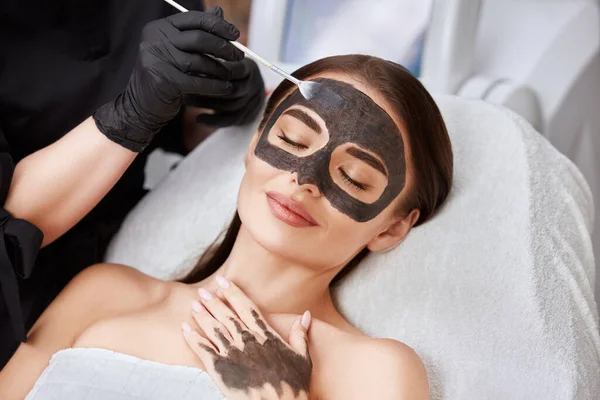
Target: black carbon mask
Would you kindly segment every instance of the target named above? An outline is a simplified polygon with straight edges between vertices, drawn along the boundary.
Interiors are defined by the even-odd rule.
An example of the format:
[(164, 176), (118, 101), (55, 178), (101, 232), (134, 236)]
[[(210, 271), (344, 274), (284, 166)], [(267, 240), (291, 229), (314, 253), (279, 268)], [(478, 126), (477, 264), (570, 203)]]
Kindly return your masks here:
[[(358, 222), (365, 222), (374, 218), (390, 204), (399, 194), (405, 185), (406, 171), (404, 145), (399, 129), (390, 116), (369, 97), (349, 84), (334, 80), (321, 78), (314, 81), (321, 83), (321, 90), (310, 100), (306, 100), (297, 89), (293, 92), (276, 108), (267, 122), (255, 149), (255, 155), (275, 168), (291, 172), (297, 172), (299, 186), (309, 183), (316, 185), (320, 191), (336, 209)], [(365, 203), (353, 197), (334, 182), (329, 168), (333, 151), (339, 146), (350, 143), (376, 154), (383, 160), (388, 172), (387, 185), (380, 197), (372, 203)], [(271, 129), (282, 113), (294, 105), (301, 105), (314, 111), (324, 120), (329, 133), (329, 139), (326, 145), (312, 154), (300, 157), (270, 143), (268, 137)]]

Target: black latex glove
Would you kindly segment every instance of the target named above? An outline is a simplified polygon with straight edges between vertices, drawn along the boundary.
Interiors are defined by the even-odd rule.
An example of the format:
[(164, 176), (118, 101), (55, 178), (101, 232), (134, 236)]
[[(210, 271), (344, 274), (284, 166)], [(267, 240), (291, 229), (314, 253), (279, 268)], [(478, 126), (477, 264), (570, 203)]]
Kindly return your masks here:
[(236, 125), (243, 125), (253, 121), (258, 114), (262, 109), (265, 99), (265, 90), (264, 83), (259, 70), (255, 62), (247, 58), (239, 62), (223, 62), (231, 71), (231, 83), (234, 85), (232, 91), (225, 95), (218, 98), (211, 98), (207, 96), (199, 95), (185, 95), (185, 105), (200, 107), (214, 110), (215, 114), (201, 114), (196, 117), (196, 121), (214, 127), (220, 127)]
[(243, 53), (227, 41), (239, 38), (239, 30), (224, 20), (220, 8), (215, 7), (206, 12), (192, 11), (176, 14), (163, 19), (151, 22), (144, 27), (137, 62), (127, 87), (115, 100), (99, 108), (93, 115), (98, 129), (110, 139), (131, 150), (138, 152), (143, 150), (162, 127), (177, 115), (182, 105), (183, 94), (193, 93), (200, 96), (206, 96), (216, 99), (222, 99), (235, 93), (234, 86), (229, 81), (232, 77), (232, 71), (228, 65), (208, 56), (209, 55), (228, 61), (239, 61), (243, 59)]

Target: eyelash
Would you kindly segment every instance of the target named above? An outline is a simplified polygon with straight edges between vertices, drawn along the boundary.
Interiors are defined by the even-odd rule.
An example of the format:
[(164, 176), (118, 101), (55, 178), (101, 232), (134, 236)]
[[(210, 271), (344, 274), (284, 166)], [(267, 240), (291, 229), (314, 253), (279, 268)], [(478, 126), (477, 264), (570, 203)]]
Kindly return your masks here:
[(338, 169), (344, 181), (345, 181), (351, 186), (361, 191), (366, 191), (367, 187), (364, 185), (355, 181), (341, 168)]
[(298, 150), (303, 150), (308, 148), (308, 146), (298, 143), (295, 142), (286, 137), (284, 133), (282, 131), (282, 133), (275, 135), (279, 138), (285, 143), (291, 147), (292, 147)]
[[(341, 168), (339, 168), (340, 173), (343, 180), (347, 182), (351, 186), (358, 190), (362, 191), (366, 191), (367, 186), (355, 181)], [(298, 150), (308, 149), (308, 146), (295, 142), (286, 137), (283, 133), (277, 134), (276, 135), (278, 138), (288, 145)]]

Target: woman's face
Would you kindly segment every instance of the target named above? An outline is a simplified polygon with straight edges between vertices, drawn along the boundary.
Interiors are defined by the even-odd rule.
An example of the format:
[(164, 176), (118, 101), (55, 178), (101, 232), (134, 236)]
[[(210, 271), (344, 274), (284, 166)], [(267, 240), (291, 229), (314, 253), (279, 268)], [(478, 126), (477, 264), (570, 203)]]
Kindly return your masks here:
[(245, 228), (258, 243), (270, 251), (291, 261), (321, 269), (344, 265), (366, 246), (375, 251), (388, 249), (399, 243), (416, 220), (414, 213), (404, 218), (396, 217), (397, 210), (404, 194), (410, 185), (410, 176), (407, 172), (408, 149), (403, 122), (393, 115), (382, 97), (357, 80), (338, 73), (326, 73), (316, 78), (322, 88), (312, 100), (306, 100), (295, 90), (288, 94), (274, 110), (263, 131), (257, 133), (250, 147), (246, 160), (246, 172), (242, 182), (238, 199), (238, 210)]

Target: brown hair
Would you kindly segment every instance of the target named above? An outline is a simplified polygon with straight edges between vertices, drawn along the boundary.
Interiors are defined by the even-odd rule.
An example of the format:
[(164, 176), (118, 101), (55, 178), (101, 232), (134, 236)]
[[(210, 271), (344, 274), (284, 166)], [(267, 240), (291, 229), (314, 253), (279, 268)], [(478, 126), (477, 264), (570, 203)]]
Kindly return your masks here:
[[(408, 145), (410, 156), (410, 171), (414, 183), (408, 188), (407, 197), (398, 212), (405, 213), (415, 208), (420, 210), (420, 216), (415, 226), (426, 222), (446, 198), (451, 188), (453, 168), (453, 156), (450, 140), (439, 109), (432, 98), (420, 82), (407, 70), (398, 64), (375, 57), (364, 55), (345, 55), (323, 58), (298, 69), (293, 75), (302, 80), (310, 78), (326, 72), (336, 72), (351, 76), (373, 89), (383, 96), (394, 113), (403, 120), (407, 130)], [(226, 260), (232, 249), (241, 225), (241, 221), (237, 211), (221, 242), (215, 241), (203, 254), (195, 267), (181, 282), (188, 283), (195, 283), (214, 273)], [(262, 130), (274, 109), (293, 88), (293, 84), (285, 80), (272, 92), (258, 130)], [(366, 247), (347, 264), (333, 280), (332, 284), (337, 282), (359, 263), (368, 253)]]

